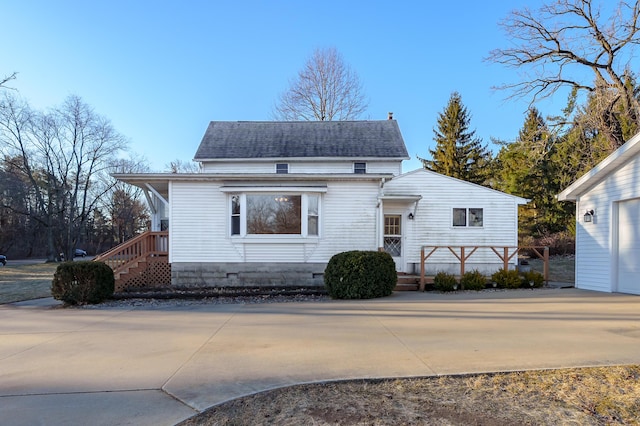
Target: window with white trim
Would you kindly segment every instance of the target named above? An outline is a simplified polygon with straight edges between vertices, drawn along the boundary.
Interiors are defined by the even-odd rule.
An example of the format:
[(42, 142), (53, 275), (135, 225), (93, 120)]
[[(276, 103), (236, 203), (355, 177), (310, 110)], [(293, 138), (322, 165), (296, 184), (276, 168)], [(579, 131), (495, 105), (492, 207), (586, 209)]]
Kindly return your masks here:
[(357, 174), (366, 174), (366, 162), (354, 162), (354, 173)]
[(230, 198), (231, 226), (230, 235), (237, 236), (283, 235), (319, 236), (320, 202), (320, 196), (316, 194), (307, 194), (273, 193), (257, 193), (233, 194)]
[(289, 170), (289, 164), (285, 163), (276, 163), (276, 174), (288, 174)]
[(240, 235), (240, 219), (241, 221), (240, 212), (240, 195), (233, 195), (231, 198), (231, 235)]
[(402, 244), (401, 225), (402, 219), (401, 215), (384, 215), (384, 250), (392, 256), (394, 257), (398, 257), (402, 255)]
[(452, 221), (453, 227), (483, 227), (483, 208), (453, 208)]
[(307, 201), (307, 234), (310, 236), (319, 236), (319, 195), (311, 194), (306, 195)]

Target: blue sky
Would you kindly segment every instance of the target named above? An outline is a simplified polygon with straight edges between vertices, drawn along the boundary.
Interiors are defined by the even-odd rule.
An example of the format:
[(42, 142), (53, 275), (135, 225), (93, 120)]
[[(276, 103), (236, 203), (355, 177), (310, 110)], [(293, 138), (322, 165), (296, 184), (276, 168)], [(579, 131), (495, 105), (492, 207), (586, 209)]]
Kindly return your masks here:
[[(522, 125), (528, 104), (524, 101), (505, 101), (506, 93), (493, 91), (491, 87), (518, 80), (518, 71), (483, 61), (492, 49), (510, 45), (498, 24), (513, 8), (538, 7), (540, 0), (431, 2), (423, 1), (222, 1), (34, 1), (6, 1), (2, 8), (0, 75), (18, 72), (18, 78), (10, 84), (36, 108), (43, 109), (60, 105), (69, 94), (78, 95), (99, 113), (110, 119), (117, 130), (129, 139), (132, 152), (147, 158), (152, 169), (159, 172), (173, 159), (191, 160), (210, 120), (271, 120), (272, 106), (316, 47), (336, 47), (353, 70), (359, 74), (370, 103), (364, 119), (386, 119), (388, 111), (394, 112), (412, 159), (404, 165), (405, 171), (421, 167), (415, 156), (428, 156), (428, 149), (433, 147), (433, 129), (452, 92), (458, 91), (472, 116), (471, 126), (487, 144), (491, 137), (513, 141)], [(544, 115), (556, 114), (567, 99), (557, 98), (537, 105)]]

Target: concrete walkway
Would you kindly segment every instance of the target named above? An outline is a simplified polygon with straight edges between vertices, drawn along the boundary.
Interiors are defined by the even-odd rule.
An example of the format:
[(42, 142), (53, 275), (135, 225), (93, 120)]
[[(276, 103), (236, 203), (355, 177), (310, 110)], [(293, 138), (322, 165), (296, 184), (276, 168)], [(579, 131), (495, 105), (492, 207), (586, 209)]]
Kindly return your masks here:
[(458, 373), (640, 363), (640, 297), (590, 292), (573, 289), (548, 289), (449, 294), (407, 292), (376, 300), (239, 305), (197, 305), (189, 307), (72, 309), (51, 308), (51, 299), (0, 306), (0, 418), (3, 425), (63, 424), (74, 425), (172, 425), (218, 403), (250, 393), (291, 384), (347, 378), (422, 376)]

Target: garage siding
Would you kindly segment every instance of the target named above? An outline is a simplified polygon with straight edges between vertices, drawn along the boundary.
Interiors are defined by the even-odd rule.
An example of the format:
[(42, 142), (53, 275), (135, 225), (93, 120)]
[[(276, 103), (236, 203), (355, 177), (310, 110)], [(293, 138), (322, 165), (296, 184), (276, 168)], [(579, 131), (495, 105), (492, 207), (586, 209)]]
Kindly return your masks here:
[[(615, 280), (617, 276), (617, 263), (616, 258), (618, 233), (632, 233), (628, 223), (621, 223), (622, 228), (618, 230), (617, 203), (622, 201), (640, 197), (640, 158), (635, 158), (613, 172), (579, 198), (576, 204), (577, 225), (576, 230), (576, 288), (609, 292), (618, 290)], [(584, 223), (584, 215), (587, 210), (595, 210), (592, 223)]]

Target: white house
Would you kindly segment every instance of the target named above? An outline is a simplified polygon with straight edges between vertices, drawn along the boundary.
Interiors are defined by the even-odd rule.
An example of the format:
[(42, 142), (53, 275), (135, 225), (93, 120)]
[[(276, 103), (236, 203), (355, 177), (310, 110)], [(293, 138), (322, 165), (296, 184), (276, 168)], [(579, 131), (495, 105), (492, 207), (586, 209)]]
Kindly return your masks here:
[[(402, 174), (402, 161), (409, 158), (397, 122), (391, 119), (379, 121), (264, 122), (211, 122), (194, 157), (201, 165), (201, 172), (194, 174), (116, 174), (116, 178), (144, 189), (153, 212), (153, 231), (169, 230), (168, 261), (171, 266), (171, 281), (174, 286), (297, 285), (320, 285), (326, 264), (335, 253), (351, 250), (385, 250), (394, 256), (398, 272), (418, 272), (421, 246), (517, 246), (518, 205), (526, 203), (524, 199), (421, 169)], [(483, 248), (467, 260), (467, 269), (497, 270), (504, 264), (489, 248)], [(427, 266), (431, 271), (459, 272), (459, 262), (449, 250), (441, 250), (430, 257)]]
[(609, 292), (640, 294), (640, 132), (559, 194), (558, 199), (562, 201), (576, 201), (576, 278), (575, 283), (577, 288)]

